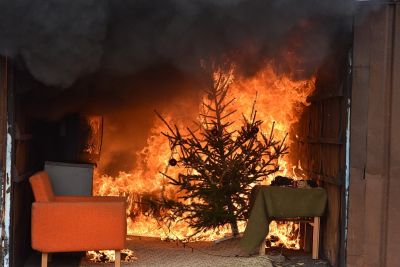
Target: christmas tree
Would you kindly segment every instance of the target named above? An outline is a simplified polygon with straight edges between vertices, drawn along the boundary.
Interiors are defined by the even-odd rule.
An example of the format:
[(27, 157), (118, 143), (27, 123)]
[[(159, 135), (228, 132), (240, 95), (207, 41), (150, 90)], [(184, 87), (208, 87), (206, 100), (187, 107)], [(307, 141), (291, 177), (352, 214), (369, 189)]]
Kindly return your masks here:
[(279, 170), (278, 159), (287, 153), (288, 147), (284, 144), (286, 137), (282, 140), (274, 140), (274, 123), (266, 135), (261, 130), (262, 121), (256, 119), (255, 100), (249, 117), (243, 116), (243, 121), (241, 127), (235, 127), (236, 122), (232, 120), (234, 99), (229, 97), (229, 86), (233, 80), (233, 67), (215, 69), (217, 68), (212, 68), (205, 90), (206, 96), (203, 100), (201, 113), (195, 130), (189, 128), (185, 129), (185, 133), (175, 125), (170, 125), (162, 116), (158, 115), (168, 128), (168, 132), (162, 133), (169, 139), (173, 157), (168, 161), (171, 166), (180, 165), (184, 170), (176, 178), (163, 173), (168, 178), (170, 183), (178, 188), (179, 194), (178, 200), (164, 200), (168, 207), (172, 209), (174, 216), (182, 218), (198, 232), (205, 230), (217, 228), (226, 224), (230, 224), (233, 236), (239, 235), (238, 221), (247, 219), (250, 207), (248, 203), (252, 187)]

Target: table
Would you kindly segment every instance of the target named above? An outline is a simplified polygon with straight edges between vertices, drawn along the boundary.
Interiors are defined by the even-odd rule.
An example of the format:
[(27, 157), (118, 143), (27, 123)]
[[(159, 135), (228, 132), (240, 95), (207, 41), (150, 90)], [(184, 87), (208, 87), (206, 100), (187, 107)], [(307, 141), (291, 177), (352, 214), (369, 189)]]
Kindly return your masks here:
[(269, 186), (262, 186), (258, 190), (243, 237), (240, 242), (241, 248), (247, 253), (253, 253), (264, 240), (268, 233), (269, 229), (269, 223), (275, 219), (306, 218), (313, 217), (314, 237), (315, 243), (313, 245), (313, 258), (318, 258), (319, 238), (319, 226), (320, 218), (324, 213), (327, 201), (327, 196), (326, 191), (322, 188), (314, 188), (310, 189)]

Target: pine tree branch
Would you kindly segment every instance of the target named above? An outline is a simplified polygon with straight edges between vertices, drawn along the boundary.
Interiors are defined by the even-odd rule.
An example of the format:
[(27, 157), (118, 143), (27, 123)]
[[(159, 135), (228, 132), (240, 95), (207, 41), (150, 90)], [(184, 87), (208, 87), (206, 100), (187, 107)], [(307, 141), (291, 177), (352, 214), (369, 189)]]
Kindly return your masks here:
[(230, 112), (225, 115), (221, 116), (221, 120), (223, 120), (227, 118), (233, 114), (236, 113), (236, 110), (234, 110)]

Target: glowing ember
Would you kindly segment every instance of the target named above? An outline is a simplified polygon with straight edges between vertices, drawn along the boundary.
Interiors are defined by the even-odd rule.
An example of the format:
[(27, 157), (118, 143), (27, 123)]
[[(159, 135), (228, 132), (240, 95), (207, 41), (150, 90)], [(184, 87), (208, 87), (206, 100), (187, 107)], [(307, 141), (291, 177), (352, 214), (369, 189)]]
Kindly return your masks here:
[[(92, 262), (101, 263), (106, 263), (115, 262), (115, 252), (112, 250), (103, 250), (99, 251), (87, 251), (86, 256), (87, 259)], [(128, 249), (124, 249), (122, 250), (121, 251), (121, 261), (126, 262), (133, 262), (138, 259), (134, 255), (133, 251)]]
[[(96, 170), (94, 180), (94, 194), (99, 195), (123, 195), (128, 197), (129, 206), (127, 210), (128, 222), (128, 234), (135, 235), (155, 236), (164, 239), (186, 239), (195, 233), (183, 221), (169, 222), (162, 220), (169, 212), (147, 204), (164, 197), (169, 198), (177, 198), (177, 192), (159, 172), (163, 171), (173, 176), (181, 171), (179, 166), (170, 166), (171, 153), (167, 139), (160, 133), (166, 129), (160, 121), (155, 121), (147, 140), (147, 145), (137, 154), (140, 159), (129, 173), (121, 172), (115, 177), (104, 175)], [(313, 92), (315, 79), (311, 78), (307, 80), (293, 80), (290, 75), (277, 74), (271, 64), (267, 65), (253, 77), (243, 78), (237, 74), (230, 88), (230, 94), (236, 98), (234, 105), (239, 112), (235, 112), (235, 120), (241, 120), (242, 113), (249, 114), (255, 97), (257, 95), (257, 116), (262, 122), (267, 132), (275, 121), (276, 138), (281, 141), (288, 132), (293, 137), (292, 125), (297, 122), (305, 106), (308, 106), (307, 97)], [(291, 248), (299, 248), (298, 224), (289, 223), (285, 224), (279, 224), (272, 222), (270, 228), (270, 236), (277, 236), (279, 240), (276, 244)], [(302, 178), (302, 170), (299, 162), (289, 162), (285, 158), (279, 161), (281, 169), (279, 175), (291, 176), (295, 178)], [(170, 114), (163, 114), (168, 122), (172, 121), (181, 128), (186, 128), (195, 118), (182, 117), (182, 110), (171, 109)], [(194, 240), (213, 240), (224, 237), (231, 232), (228, 226), (220, 229), (204, 232), (194, 238)], [(241, 232), (245, 229), (245, 222), (238, 227)], [(270, 177), (265, 184), (269, 184), (274, 177)], [(287, 138), (289, 147), (291, 138)]]

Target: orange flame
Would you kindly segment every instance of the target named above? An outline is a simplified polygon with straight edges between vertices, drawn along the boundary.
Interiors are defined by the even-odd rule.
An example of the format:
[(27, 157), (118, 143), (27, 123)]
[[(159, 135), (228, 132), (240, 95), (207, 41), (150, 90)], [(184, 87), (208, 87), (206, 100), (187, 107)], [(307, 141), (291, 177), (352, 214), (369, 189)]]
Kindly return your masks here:
[[(156, 214), (147, 216), (151, 209), (142, 203), (144, 199), (176, 198), (176, 189), (160, 174), (160, 170), (174, 177), (181, 172), (178, 166), (168, 168), (168, 160), (172, 157), (167, 138), (160, 133), (166, 129), (160, 121), (155, 121), (147, 139), (147, 145), (137, 153), (141, 160), (137, 162), (130, 172), (120, 172), (118, 176), (112, 177), (96, 171), (94, 179), (94, 195), (123, 195), (128, 197), (129, 206), (127, 210), (128, 220), (128, 234), (135, 235), (155, 236), (164, 239), (184, 239), (195, 232), (182, 221), (178, 221), (171, 224), (166, 224), (160, 221), (160, 217)], [(232, 116), (232, 120), (241, 120), (242, 113), (246, 115), (250, 113), (256, 95), (257, 118), (263, 121), (263, 130), (269, 131), (275, 121), (275, 136), (276, 140), (282, 140), (286, 134), (293, 135), (291, 126), (298, 121), (304, 107), (308, 105), (307, 97), (314, 91), (315, 77), (305, 80), (293, 80), (289, 74), (278, 74), (270, 64), (268, 64), (253, 77), (242, 77), (237, 74), (230, 87), (230, 94), (235, 97), (234, 108), (238, 111)], [(281, 245), (293, 248), (299, 248), (298, 236), (294, 237), (289, 233), (298, 232), (298, 225), (290, 223), (285, 225), (272, 223), (270, 227), (270, 235), (278, 236)], [(279, 174), (298, 178), (302, 177), (300, 163), (285, 161), (288, 159), (281, 159), (279, 163), (281, 167)], [(204, 232), (197, 236), (197, 240), (213, 240), (224, 237), (231, 232), (229, 226), (217, 230)], [(185, 128), (192, 122), (175, 111), (165, 115), (166, 121), (175, 123), (179, 128)], [(244, 222), (239, 225), (240, 231), (244, 230), (245, 226)], [(269, 177), (267, 184), (269, 184), (273, 177)], [(287, 142), (290, 148), (290, 137)]]

